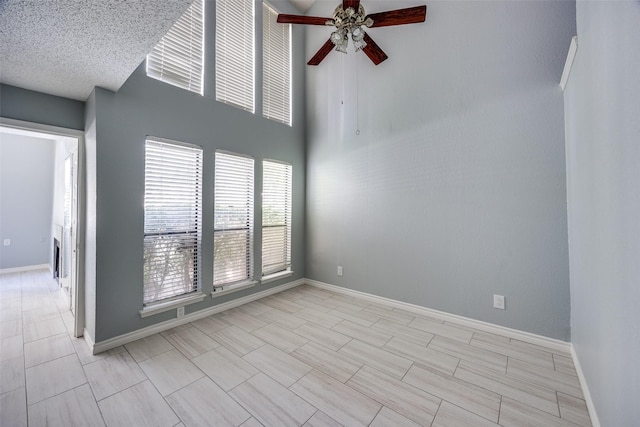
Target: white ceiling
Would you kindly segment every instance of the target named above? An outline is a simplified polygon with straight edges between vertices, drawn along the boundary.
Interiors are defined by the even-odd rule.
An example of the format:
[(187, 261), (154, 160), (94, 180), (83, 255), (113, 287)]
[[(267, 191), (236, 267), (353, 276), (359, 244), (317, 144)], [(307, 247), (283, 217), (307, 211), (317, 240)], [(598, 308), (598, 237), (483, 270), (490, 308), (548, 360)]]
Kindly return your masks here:
[(192, 0), (0, 0), (0, 82), (32, 90), (85, 101), (96, 85), (114, 91), (118, 90), (147, 54), (188, 7)]

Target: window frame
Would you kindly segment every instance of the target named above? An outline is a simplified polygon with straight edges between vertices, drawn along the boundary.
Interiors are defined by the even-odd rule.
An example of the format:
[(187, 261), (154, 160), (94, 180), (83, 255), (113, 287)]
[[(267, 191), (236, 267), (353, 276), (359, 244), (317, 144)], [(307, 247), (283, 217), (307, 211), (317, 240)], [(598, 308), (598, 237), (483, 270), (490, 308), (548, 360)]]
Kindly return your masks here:
[[(254, 0), (217, 0), (215, 17), (216, 21), (215, 48), (215, 100), (240, 109), (255, 114), (256, 104), (256, 9)], [(235, 55), (238, 62), (242, 63), (241, 67), (232, 67), (227, 59), (228, 55)], [(250, 32), (250, 52), (244, 52), (246, 34)], [(245, 9), (247, 5), (251, 6), (251, 18), (238, 12)], [(245, 75), (248, 67), (250, 76), (244, 76), (246, 79), (239, 79), (240, 75)], [(241, 87), (250, 87), (250, 94), (245, 93)], [(241, 18), (235, 21), (230, 20), (235, 16)], [(227, 13), (227, 8), (230, 8), (230, 13)], [(250, 21), (250, 28), (246, 24)]]
[[(177, 292), (160, 298), (147, 299), (149, 280), (146, 276), (148, 258), (143, 258), (143, 307), (139, 314), (144, 317), (176, 307), (203, 300), (201, 272), (202, 236), (202, 204), (203, 148), (197, 145), (150, 136), (145, 138), (145, 187), (144, 194), (143, 247), (146, 254), (148, 244), (155, 241), (162, 245), (164, 239), (179, 238), (180, 248), (191, 251), (189, 268), (186, 272), (191, 282), (185, 281), (183, 285), (173, 282), (169, 290), (179, 290), (180, 286), (191, 289), (181, 293)], [(173, 206), (174, 210), (160, 209), (156, 213), (162, 213), (162, 218), (154, 220), (151, 205), (175, 204), (177, 200), (192, 200), (187, 208)], [(194, 175), (190, 176), (185, 172), (190, 166), (193, 170)], [(173, 166), (164, 159), (175, 159)], [(176, 220), (186, 223), (176, 225)], [(196, 187), (189, 189), (190, 184)]]
[[(214, 250), (213, 261), (214, 265), (213, 278), (213, 291), (212, 296), (217, 296), (231, 288), (244, 288), (257, 284), (254, 278), (255, 238), (255, 159), (250, 156), (222, 150), (216, 150), (215, 155), (214, 190), (214, 222), (213, 226), (214, 232)], [(217, 281), (219, 268), (216, 268), (216, 256), (218, 248), (215, 234), (220, 235), (226, 231), (234, 233), (244, 231), (246, 232), (246, 245), (244, 263), (244, 277), (228, 281)], [(220, 189), (219, 185), (224, 185), (224, 181), (236, 180), (236, 178), (223, 175), (223, 168), (230, 169), (231, 164), (222, 164), (224, 158), (224, 162), (248, 162), (245, 166), (248, 174), (242, 178), (246, 183), (246, 187), (239, 187), (240, 193), (234, 195), (239, 200), (244, 199), (246, 205), (243, 209), (246, 221), (246, 227), (219, 228), (218, 224), (221, 220), (222, 212), (218, 209), (221, 202), (230, 203), (234, 200), (223, 200), (220, 195), (224, 192), (228, 195), (232, 188), (226, 187)], [(234, 173), (238, 176), (238, 169), (234, 169)]]
[[(263, 0), (263, 25), (262, 50), (263, 54), (262, 73), (262, 115), (266, 118), (292, 127), (293, 115), (292, 97), (293, 92), (292, 45), (292, 24), (281, 24), (276, 22), (278, 11), (275, 7)], [(280, 40), (276, 32), (272, 38), (271, 33), (273, 28), (282, 30), (282, 40)], [(277, 76), (282, 76), (281, 81)], [(282, 44), (274, 44), (281, 41)], [(285, 53), (279, 55), (280, 51)]]
[[(270, 159), (263, 159), (262, 166), (263, 170), (262, 205), (262, 281), (267, 281), (272, 280), (293, 274), (292, 259), (292, 239), (293, 187), (293, 165), (287, 162)], [(283, 262), (276, 265), (283, 265), (281, 269), (268, 268), (265, 265), (265, 255), (267, 252), (265, 245), (267, 242), (265, 230), (277, 227), (284, 228), (284, 242), (281, 247), (273, 246), (270, 242), (269, 245), (272, 249), (283, 251)], [(279, 203), (283, 203), (282, 210), (277, 211), (275, 216), (284, 219), (281, 223), (267, 224), (265, 210), (269, 206), (273, 206)], [(273, 176), (277, 179), (284, 181), (284, 188), (279, 188), (275, 185), (268, 189), (269, 181)], [(280, 167), (283, 168), (280, 170), (273, 170)], [(271, 174), (271, 178), (266, 175)]]

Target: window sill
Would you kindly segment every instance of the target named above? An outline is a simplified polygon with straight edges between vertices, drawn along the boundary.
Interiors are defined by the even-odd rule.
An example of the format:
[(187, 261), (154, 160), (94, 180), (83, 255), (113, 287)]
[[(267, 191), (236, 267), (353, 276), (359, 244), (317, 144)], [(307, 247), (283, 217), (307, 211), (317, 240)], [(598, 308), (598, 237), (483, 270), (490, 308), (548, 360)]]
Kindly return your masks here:
[(202, 301), (207, 296), (203, 293), (195, 293), (197, 294), (186, 296), (186, 297), (161, 303), (155, 304), (149, 307), (144, 308), (138, 312), (142, 318), (148, 317), (154, 315), (181, 307)]
[(270, 282), (284, 278), (292, 276), (294, 273), (294, 271), (290, 270), (280, 272), (276, 273), (265, 276), (261, 279), (261, 284), (269, 283)]
[(211, 297), (214, 298), (222, 296), (231, 293), (250, 288), (255, 286), (259, 282), (251, 280), (253, 281), (242, 282), (231, 285), (221, 286), (223, 287), (214, 288), (214, 292), (211, 292)]

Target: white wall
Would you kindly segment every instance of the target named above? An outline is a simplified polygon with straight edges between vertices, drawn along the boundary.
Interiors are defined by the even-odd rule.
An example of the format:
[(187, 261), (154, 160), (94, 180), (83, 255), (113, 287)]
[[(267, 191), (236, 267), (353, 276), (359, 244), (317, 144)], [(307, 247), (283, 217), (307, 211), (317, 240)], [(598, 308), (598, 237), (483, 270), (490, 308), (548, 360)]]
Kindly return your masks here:
[(577, 8), (578, 51), (565, 93), (565, 102), (568, 186), (572, 340), (587, 381), (602, 426), (636, 426), (640, 419), (640, 370), (636, 367), (640, 356), (640, 288), (639, 284), (640, 269), (640, 102), (640, 1), (578, 1)]
[[(54, 157), (55, 143), (51, 140), (0, 132), (0, 269), (23, 267), (51, 263), (52, 255), (52, 237), (51, 230), (53, 197)], [(3, 246), (4, 239), (10, 239), (10, 246)]]
[[(429, 2), (427, 23), (369, 30), (370, 34), (387, 53), (390, 59), (376, 67), (362, 54), (332, 52), (319, 67), (307, 67), (307, 240), (306, 277), (559, 339), (569, 340), (569, 292), (564, 141), (563, 100), (558, 84), (570, 39), (575, 33), (575, 6), (573, 2)], [(307, 59), (311, 57), (329, 36), (329, 28), (311, 26), (307, 32)], [(365, 4), (369, 13), (416, 5), (408, 1), (370, 1)], [(333, 12), (334, 3), (317, 2), (308, 14), (325, 17)], [(506, 295), (506, 311), (492, 309), (492, 294)], [(344, 265), (344, 277), (336, 276), (336, 265)]]

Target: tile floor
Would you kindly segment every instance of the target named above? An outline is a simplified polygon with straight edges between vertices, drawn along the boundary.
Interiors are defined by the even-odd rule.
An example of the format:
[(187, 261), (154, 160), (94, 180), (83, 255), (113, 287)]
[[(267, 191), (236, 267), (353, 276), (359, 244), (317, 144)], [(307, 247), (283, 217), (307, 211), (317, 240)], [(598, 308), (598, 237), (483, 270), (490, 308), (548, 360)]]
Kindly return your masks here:
[(0, 426), (262, 426), (547, 426), (591, 426), (583, 396), (570, 355), (538, 346), (304, 285), (97, 355), (91, 355), (84, 341), (70, 336), (72, 317), (64, 308), (62, 293), (46, 271), (0, 275)]

